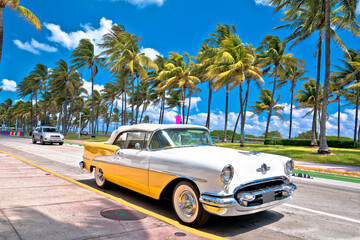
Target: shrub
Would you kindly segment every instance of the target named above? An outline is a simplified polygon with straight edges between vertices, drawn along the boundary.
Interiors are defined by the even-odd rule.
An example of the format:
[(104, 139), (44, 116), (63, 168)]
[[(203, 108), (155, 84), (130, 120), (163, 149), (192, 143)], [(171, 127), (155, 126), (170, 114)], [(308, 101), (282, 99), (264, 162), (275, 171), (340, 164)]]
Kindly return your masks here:
[[(311, 142), (311, 140), (307, 139), (265, 139), (264, 142), (265, 145), (278, 145), (297, 146), (310, 146)], [(332, 140), (328, 140), (327, 142), (329, 147), (340, 148), (359, 148), (360, 144), (353, 141), (342, 141)]]

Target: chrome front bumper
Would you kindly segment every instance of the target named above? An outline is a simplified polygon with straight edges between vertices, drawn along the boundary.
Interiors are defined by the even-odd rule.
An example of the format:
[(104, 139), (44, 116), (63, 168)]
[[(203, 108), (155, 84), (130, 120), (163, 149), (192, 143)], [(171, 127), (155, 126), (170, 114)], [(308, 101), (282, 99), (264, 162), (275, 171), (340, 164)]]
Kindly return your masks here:
[(264, 189), (261, 189), (253, 191), (237, 191), (234, 195), (228, 196), (218, 196), (214, 195), (202, 194), (200, 198), (200, 202), (202, 203), (204, 208), (209, 212), (216, 215), (225, 216), (236, 216), (250, 214), (258, 212), (267, 210), (282, 204), (287, 200), (291, 198), (297, 186), (292, 183), (283, 183), (285, 184)]

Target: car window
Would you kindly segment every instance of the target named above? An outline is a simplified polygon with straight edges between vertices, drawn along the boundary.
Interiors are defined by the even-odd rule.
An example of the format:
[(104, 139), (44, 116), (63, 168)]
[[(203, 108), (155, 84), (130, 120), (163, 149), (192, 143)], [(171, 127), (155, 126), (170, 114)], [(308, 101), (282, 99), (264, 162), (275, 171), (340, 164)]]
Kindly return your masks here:
[(142, 149), (147, 147), (147, 145), (148, 139), (150, 134), (146, 132), (125, 132), (127, 133), (122, 133), (117, 139), (114, 144), (115, 145), (116, 145), (123, 149), (136, 149), (135, 146), (136, 143), (139, 143)]
[(35, 131), (39, 131), (39, 130), (38, 126), (35, 130)]
[(43, 128), (43, 132), (57, 132), (59, 131), (55, 128)]
[(151, 141), (150, 146), (151, 150), (161, 149), (171, 147), (195, 146), (200, 145), (215, 145), (208, 131), (200, 129), (167, 129), (165, 130), (157, 131), (154, 135)]

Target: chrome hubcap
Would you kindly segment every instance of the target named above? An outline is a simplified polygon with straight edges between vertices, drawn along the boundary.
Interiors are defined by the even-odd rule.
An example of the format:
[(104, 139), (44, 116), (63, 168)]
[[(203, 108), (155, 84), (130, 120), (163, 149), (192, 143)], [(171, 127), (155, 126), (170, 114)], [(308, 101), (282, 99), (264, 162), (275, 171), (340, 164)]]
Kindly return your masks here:
[(190, 217), (195, 213), (196, 209), (196, 200), (194, 196), (190, 191), (186, 190), (182, 192), (179, 197), (179, 207), (184, 215), (188, 217)]
[(99, 169), (97, 175), (97, 177), (99, 182), (103, 182), (104, 181), (104, 177), (102, 169)]

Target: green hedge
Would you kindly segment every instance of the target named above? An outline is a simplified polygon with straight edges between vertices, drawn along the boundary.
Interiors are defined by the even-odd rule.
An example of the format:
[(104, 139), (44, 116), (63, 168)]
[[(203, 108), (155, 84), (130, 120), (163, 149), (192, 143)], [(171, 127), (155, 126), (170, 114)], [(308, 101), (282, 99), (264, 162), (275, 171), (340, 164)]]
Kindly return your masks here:
[[(265, 145), (278, 145), (297, 146), (310, 146), (311, 142), (311, 140), (307, 139), (265, 139), (264, 142)], [(328, 140), (327, 143), (329, 147), (340, 148), (356, 148), (360, 147), (360, 144), (353, 141), (342, 141), (332, 140)]]

